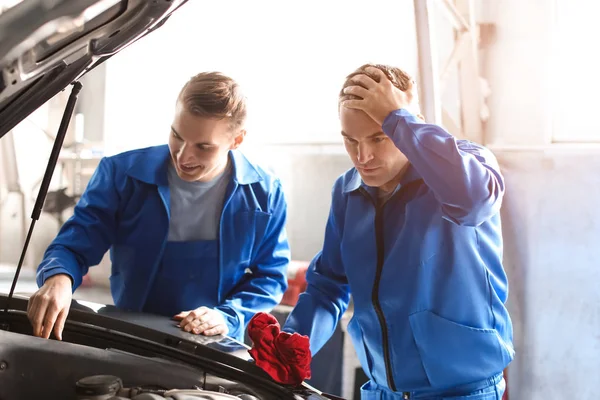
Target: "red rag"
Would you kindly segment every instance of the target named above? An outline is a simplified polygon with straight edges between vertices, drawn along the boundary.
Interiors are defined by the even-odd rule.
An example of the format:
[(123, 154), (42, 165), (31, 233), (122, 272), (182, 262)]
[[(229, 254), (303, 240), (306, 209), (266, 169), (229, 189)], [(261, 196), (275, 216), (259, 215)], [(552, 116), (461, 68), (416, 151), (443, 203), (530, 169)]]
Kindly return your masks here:
[(280, 332), (280, 325), (274, 317), (265, 313), (257, 313), (250, 321), (248, 327), (248, 334), (253, 343), (253, 348), (248, 351), (258, 366), (264, 368), (272, 363), (272, 355), (275, 354), (275, 350), (274, 343), (275, 339)]
[(253, 342), (253, 347), (249, 352), (256, 364), (271, 376), (277, 382), (289, 385), (300, 385), (305, 379), (309, 379), (311, 375), (310, 367), (311, 357), (309, 340), (308, 336), (303, 336), (296, 333), (292, 334), (280, 331), (280, 326), (274, 317), (265, 313), (258, 313), (250, 321), (248, 327), (248, 333)]
[(297, 333), (292, 334), (285, 332), (280, 332), (275, 339), (275, 346), (278, 357), (283, 366), (286, 366), (287, 372), (287, 380), (290, 384), (294, 384), (298, 385), (306, 379), (310, 379), (311, 375), (310, 365), (312, 360), (310, 349), (310, 344), (308, 336), (304, 336)]

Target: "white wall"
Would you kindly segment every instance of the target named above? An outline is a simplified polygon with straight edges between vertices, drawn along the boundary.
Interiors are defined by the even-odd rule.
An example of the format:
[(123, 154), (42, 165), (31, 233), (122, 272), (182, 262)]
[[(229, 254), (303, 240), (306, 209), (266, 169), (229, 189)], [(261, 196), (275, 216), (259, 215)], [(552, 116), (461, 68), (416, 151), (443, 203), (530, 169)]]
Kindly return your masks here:
[(600, 79), (597, 75), (600, 68), (600, 59), (595, 51), (590, 51), (590, 43), (594, 43), (600, 35), (600, 25), (597, 18), (600, 13), (600, 4), (583, 0), (555, 0), (557, 4), (556, 11), (556, 17), (558, 28), (554, 38), (553, 48), (557, 50), (556, 55), (552, 62), (556, 75), (555, 79), (557, 91), (554, 97), (556, 101), (554, 109), (553, 121), (554, 125), (553, 139), (560, 142), (569, 141), (591, 141), (600, 142), (600, 119), (595, 118), (598, 109), (597, 94), (600, 90)]
[(487, 126), (487, 137), (500, 162), (507, 181), (507, 194), (503, 208), (506, 266), (510, 281), (509, 305), (515, 328), (516, 359), (509, 369), (510, 400), (597, 399), (595, 377), (600, 375), (600, 293), (597, 286), (599, 277), (600, 205), (600, 152), (597, 147), (586, 145), (574, 147), (552, 144), (557, 100), (562, 85), (569, 84), (571, 80), (552, 75), (556, 72), (552, 25), (555, 18), (553, 0), (484, 0), (483, 17), (497, 25), (497, 42), (486, 52), (485, 71), (493, 91), (489, 102), (492, 116)]
[(553, 88), (553, 82), (551, 74), (552, 44), (553, 0), (530, 0), (526, 1), (510, 0), (483, 0), (483, 20), (495, 23), (497, 35), (496, 41), (486, 54), (485, 72), (493, 91), (488, 103), (492, 112), (486, 127), (487, 144), (493, 146), (521, 146), (543, 145), (550, 142), (552, 130)]
[(600, 176), (592, 171), (600, 169), (600, 158), (598, 153), (562, 153), (548, 154), (518, 151), (499, 154), (508, 189), (503, 209), (503, 220), (506, 251), (505, 264), (510, 280), (509, 308), (515, 327), (515, 343), (517, 355), (510, 367), (509, 386), (511, 399), (541, 400), (570, 398), (575, 399), (597, 399), (596, 388), (592, 377), (600, 374), (600, 294), (597, 283), (600, 278), (598, 263), (600, 256), (600, 219), (597, 206), (600, 201)]

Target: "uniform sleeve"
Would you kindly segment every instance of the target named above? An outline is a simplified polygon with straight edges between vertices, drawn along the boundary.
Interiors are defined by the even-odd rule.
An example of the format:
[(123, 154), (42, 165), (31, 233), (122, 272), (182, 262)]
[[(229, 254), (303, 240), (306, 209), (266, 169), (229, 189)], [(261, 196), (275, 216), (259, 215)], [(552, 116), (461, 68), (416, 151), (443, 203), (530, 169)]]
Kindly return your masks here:
[(327, 223), (323, 248), (312, 261), (307, 272), (307, 288), (305, 293), (301, 294), (297, 304), (288, 318), (283, 329), (288, 332), (296, 332), (300, 334), (309, 336), (312, 355), (316, 354), (330, 338), (334, 332), (339, 321), (348, 307), (350, 299), (350, 291), (342, 260), (340, 248), (341, 240), (341, 232), (339, 224), (341, 214), (336, 212), (336, 192), (335, 187), (332, 204)]
[(59, 274), (65, 274), (71, 277), (73, 284), (73, 291), (81, 284), (82, 278), (87, 272), (89, 267), (99, 264), (104, 255), (114, 241), (116, 229), (116, 215), (119, 202), (119, 196), (114, 184), (114, 168), (111, 160), (107, 158), (102, 158), (86, 189), (75, 207), (73, 216), (67, 220), (61, 228), (57, 236), (46, 250), (44, 257), (37, 270), (37, 283), (40, 288), (49, 277)]
[(279, 181), (275, 182), (270, 198), (270, 207), (271, 217), (264, 237), (253, 260), (253, 272), (250, 279), (237, 286), (221, 306), (215, 307), (225, 316), (230, 336), (237, 338), (241, 337), (250, 319), (258, 312), (269, 312), (280, 302), (287, 287), (287, 270), (291, 256), (285, 227), (287, 215), (287, 206), (284, 194)]
[(439, 126), (425, 123), (406, 110), (401, 109), (390, 113), (383, 124), (383, 129), (422, 177), (426, 185), (431, 189), (442, 206), (445, 218), (459, 225), (477, 226), (495, 215), (500, 209), (505, 186), (498, 164), (493, 154), (484, 147), (465, 140), (458, 140)]

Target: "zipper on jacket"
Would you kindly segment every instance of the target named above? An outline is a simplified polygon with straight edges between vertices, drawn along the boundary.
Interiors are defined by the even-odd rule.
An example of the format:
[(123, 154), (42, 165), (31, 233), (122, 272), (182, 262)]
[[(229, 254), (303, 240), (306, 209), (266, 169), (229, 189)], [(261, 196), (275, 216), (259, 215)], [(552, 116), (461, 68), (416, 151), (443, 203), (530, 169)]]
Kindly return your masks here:
[[(385, 248), (384, 237), (384, 206), (394, 198), (398, 196), (400, 192), (404, 192), (410, 187), (420, 185), (423, 181), (421, 178), (402, 187), (388, 199), (385, 203), (378, 205), (377, 199), (373, 199), (367, 191), (362, 187), (358, 190), (371, 201), (374, 206), (376, 211), (375, 218), (375, 227), (377, 254), (377, 260), (376, 273), (372, 293), (372, 302), (377, 315), (382, 333), (382, 343), (388, 386), (393, 392), (397, 391), (393, 377), (392, 371), (387, 324), (385, 318), (379, 299), (379, 289), (384, 261), (384, 252)], [(403, 399), (410, 399), (410, 392), (402, 392)]]
[(379, 290), (384, 261), (384, 250), (383, 207), (376, 207), (375, 226), (377, 253), (377, 265), (375, 279), (372, 294), (372, 302), (377, 315), (382, 333), (382, 343), (388, 386), (394, 392), (396, 392), (396, 388), (392, 373), (391, 360), (387, 325), (383, 311), (379, 299)]
[[(384, 359), (388, 386), (393, 392), (397, 392), (392, 372), (387, 324), (384, 315), (379, 298), (379, 290), (384, 261), (384, 240), (383, 211), (384, 207), (387, 202), (380, 205), (377, 204), (377, 199), (373, 199), (367, 191), (361, 187), (360, 192), (370, 200), (374, 206), (376, 211), (375, 216), (375, 230), (376, 238), (377, 258), (376, 273), (372, 293), (372, 303), (376, 312), (382, 333), (382, 344), (384, 355)], [(391, 196), (395, 197), (398, 193)]]

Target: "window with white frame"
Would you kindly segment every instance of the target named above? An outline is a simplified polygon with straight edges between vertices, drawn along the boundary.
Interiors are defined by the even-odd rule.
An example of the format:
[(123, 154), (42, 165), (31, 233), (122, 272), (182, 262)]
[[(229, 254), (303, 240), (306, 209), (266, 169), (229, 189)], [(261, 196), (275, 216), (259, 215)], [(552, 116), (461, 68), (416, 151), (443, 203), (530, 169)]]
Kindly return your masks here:
[(553, 41), (553, 66), (552, 87), (555, 94), (553, 116), (553, 142), (600, 142), (600, 118), (598, 118), (600, 103), (598, 95), (600, 91), (600, 58), (596, 47), (600, 34), (600, 24), (598, 20), (600, 13), (600, 3), (586, 0), (556, 0), (555, 27)]
[(295, 2), (268, 0), (258, 1), (236, 0), (212, 2), (193, 0), (184, 5), (163, 27), (107, 61), (105, 121), (105, 136), (107, 153), (166, 142), (177, 93), (188, 78), (201, 71), (218, 70), (230, 75), (242, 85), (249, 101), (248, 140), (257, 143), (341, 143), (337, 110), (338, 93), (346, 75), (367, 61), (397, 65), (415, 74), (417, 64), (413, 1), (373, 0), (367, 3), (355, 0), (314, 0)]

